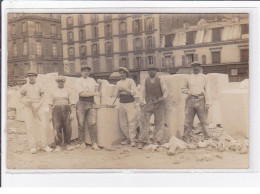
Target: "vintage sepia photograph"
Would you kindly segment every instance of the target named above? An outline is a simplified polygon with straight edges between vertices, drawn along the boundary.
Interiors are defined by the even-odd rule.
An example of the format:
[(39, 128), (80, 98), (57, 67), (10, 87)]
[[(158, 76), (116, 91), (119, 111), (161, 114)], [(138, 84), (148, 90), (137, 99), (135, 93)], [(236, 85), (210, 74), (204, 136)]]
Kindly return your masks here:
[(249, 169), (249, 14), (243, 13), (96, 13), (9, 13), (7, 24), (7, 91), (6, 168), (11, 170), (44, 169)]

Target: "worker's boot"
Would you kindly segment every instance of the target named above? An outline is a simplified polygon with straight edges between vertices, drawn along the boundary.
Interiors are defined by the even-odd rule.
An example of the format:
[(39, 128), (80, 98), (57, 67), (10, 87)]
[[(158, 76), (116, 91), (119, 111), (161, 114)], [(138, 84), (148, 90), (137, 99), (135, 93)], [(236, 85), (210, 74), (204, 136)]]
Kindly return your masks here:
[(121, 145), (126, 145), (130, 143), (130, 141), (131, 140), (128, 139), (124, 140), (122, 143), (121, 141)]
[(99, 145), (98, 147), (97, 143), (93, 143), (92, 148), (93, 150), (98, 151), (100, 150)]
[(134, 141), (131, 142), (131, 147), (136, 147), (136, 142)]
[(52, 150), (49, 146), (47, 146), (43, 148), (43, 151), (48, 152), (48, 153), (53, 151)]
[(140, 142), (137, 147), (138, 149), (142, 149), (144, 147), (145, 143), (141, 142)]
[(184, 133), (183, 137), (182, 135), (182, 140), (187, 143), (188, 141), (189, 143), (190, 131), (191, 130), (185, 130)]
[(207, 131), (207, 130), (202, 128), (203, 136), (204, 134), (204, 139), (206, 140), (210, 139), (210, 137)]

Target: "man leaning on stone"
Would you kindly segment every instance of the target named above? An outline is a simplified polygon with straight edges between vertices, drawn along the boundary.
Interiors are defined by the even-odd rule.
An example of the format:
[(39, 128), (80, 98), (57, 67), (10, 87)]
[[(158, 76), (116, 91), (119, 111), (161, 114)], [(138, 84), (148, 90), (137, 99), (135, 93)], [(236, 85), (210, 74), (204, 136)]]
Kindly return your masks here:
[(186, 100), (185, 111), (184, 132), (183, 138), (182, 139), (187, 142), (189, 141), (190, 134), (192, 129), (193, 129), (193, 123), (195, 115), (197, 115), (202, 127), (202, 131), (205, 139), (209, 139), (210, 137), (207, 132), (208, 126), (206, 115), (206, 113), (210, 106), (209, 91), (207, 76), (201, 73), (200, 74), (201, 68), (201, 64), (198, 62), (193, 62), (191, 65), (193, 69), (193, 73), (189, 75), (186, 79), (183, 87), (182, 90), (183, 93), (188, 95)]
[(87, 122), (87, 124), (92, 144), (92, 148), (97, 151), (97, 150), (101, 149), (98, 147), (97, 136), (96, 114), (96, 109), (94, 109), (94, 96), (98, 96), (101, 94), (98, 92), (96, 92), (96, 88), (99, 86), (98, 84), (93, 78), (89, 77), (90, 71), (91, 71), (91, 67), (85, 65), (81, 67), (81, 72), (82, 76), (77, 80), (76, 84), (76, 88), (79, 95), (79, 99), (77, 104), (76, 107), (76, 112), (78, 123), (78, 136), (79, 146), (81, 147), (85, 147), (85, 122)]

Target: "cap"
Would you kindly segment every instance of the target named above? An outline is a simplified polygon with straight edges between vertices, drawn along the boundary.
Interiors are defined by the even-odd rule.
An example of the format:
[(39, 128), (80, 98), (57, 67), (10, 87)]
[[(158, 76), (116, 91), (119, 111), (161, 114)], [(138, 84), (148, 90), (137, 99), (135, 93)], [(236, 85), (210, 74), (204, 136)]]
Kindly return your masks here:
[(62, 76), (57, 76), (55, 79), (55, 81), (59, 82), (57, 81), (61, 81), (65, 82), (66, 81), (66, 77)]
[(29, 70), (26, 74), (26, 78), (28, 75), (33, 75), (37, 76), (39, 74), (37, 72), (33, 70)]
[(147, 68), (147, 70), (151, 70), (154, 69), (158, 71), (159, 71), (159, 68), (157, 66), (153, 65), (149, 65)]
[(119, 71), (123, 71), (127, 73), (129, 76), (129, 70), (127, 68), (123, 67), (119, 67), (118, 69)]
[(197, 61), (195, 61), (191, 63), (191, 67), (200, 67), (201, 65), (201, 63)]
[(82, 65), (81, 67), (81, 71), (85, 69), (89, 69), (91, 72), (91, 67), (90, 67), (87, 65)]

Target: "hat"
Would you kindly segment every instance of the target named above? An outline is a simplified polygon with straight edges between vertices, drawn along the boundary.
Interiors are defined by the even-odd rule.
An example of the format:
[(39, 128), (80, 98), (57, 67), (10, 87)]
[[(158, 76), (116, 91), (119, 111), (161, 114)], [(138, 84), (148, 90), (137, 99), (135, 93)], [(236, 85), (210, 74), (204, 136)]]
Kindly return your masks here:
[(26, 74), (26, 78), (28, 75), (33, 75), (37, 76), (39, 74), (37, 72), (33, 70), (29, 70)]
[(197, 61), (195, 61), (191, 63), (191, 67), (200, 67), (201, 65), (201, 63)]
[(119, 67), (118, 70), (119, 71), (123, 71), (127, 73), (129, 76), (129, 70), (127, 68), (123, 67)]
[(66, 81), (66, 77), (62, 76), (57, 76), (55, 79), (55, 81), (59, 82), (57, 81), (61, 81), (65, 82)]
[(81, 67), (81, 71), (85, 69), (89, 69), (91, 72), (91, 67), (90, 67), (87, 65), (82, 65)]
[(154, 69), (158, 71), (159, 71), (159, 68), (157, 66), (153, 65), (149, 65), (147, 68), (147, 70), (151, 70)]

